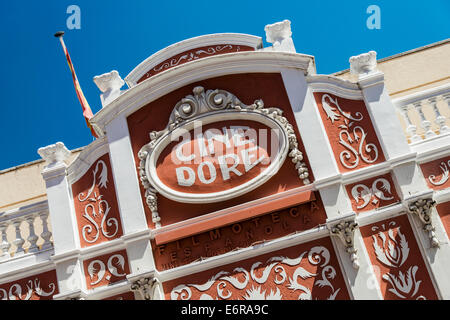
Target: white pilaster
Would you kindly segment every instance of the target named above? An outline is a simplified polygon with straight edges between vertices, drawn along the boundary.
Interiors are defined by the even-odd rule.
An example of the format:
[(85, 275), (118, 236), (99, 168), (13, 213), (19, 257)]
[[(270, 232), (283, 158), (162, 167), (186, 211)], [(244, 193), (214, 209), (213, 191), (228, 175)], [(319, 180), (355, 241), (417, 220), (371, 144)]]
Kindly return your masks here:
[(111, 163), (116, 189), (117, 198), (121, 217), (124, 234), (123, 238), (126, 244), (128, 256), (132, 274), (139, 274), (145, 272), (150, 272), (154, 270), (154, 260), (149, 239), (150, 237), (139, 187), (139, 182), (136, 171), (136, 166), (133, 155), (126, 118), (122, 115), (117, 117), (106, 126), (106, 133), (109, 143)]
[(282, 77), (295, 118), (305, 149), (315, 181), (321, 180), (338, 175), (339, 173), (336, 163), (320, 118), (316, 109), (313, 95), (308, 89), (307, 83), (302, 71), (297, 69), (284, 69), (282, 72)]
[[(73, 292), (81, 289), (83, 277), (77, 256), (79, 245), (79, 240), (72, 198), (69, 191), (70, 190), (67, 179), (66, 171), (67, 165), (63, 162), (70, 156), (70, 151), (65, 147), (63, 143), (59, 142), (55, 144), (41, 148), (37, 151), (47, 163), (42, 172), (46, 185), (50, 219), (52, 230), (55, 255), (52, 258), (55, 262), (60, 295), (64, 296)], [(60, 259), (71, 255), (71, 259)]]

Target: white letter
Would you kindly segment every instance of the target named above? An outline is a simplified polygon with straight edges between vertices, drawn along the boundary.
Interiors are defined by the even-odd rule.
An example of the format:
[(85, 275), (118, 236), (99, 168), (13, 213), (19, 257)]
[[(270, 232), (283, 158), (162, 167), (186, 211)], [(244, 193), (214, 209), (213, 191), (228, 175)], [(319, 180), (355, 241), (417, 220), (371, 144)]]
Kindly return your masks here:
[[(187, 136), (186, 141), (179, 143), (175, 148), (175, 153), (178, 159), (182, 162), (186, 162), (190, 161), (195, 158), (195, 155), (191, 153), (189, 156), (184, 156), (182, 150), (183, 146), (191, 142), (190, 137), (188, 137)], [(184, 135), (183, 137), (185, 138)]]
[(75, 5), (71, 5), (67, 7), (66, 13), (69, 14), (73, 13), (72, 15), (67, 18), (66, 22), (67, 28), (71, 30), (74, 29), (81, 29), (81, 12), (79, 6)]
[[(209, 184), (213, 182), (216, 178), (216, 170), (214, 166), (211, 162), (207, 161), (203, 162), (198, 166), (198, 176), (200, 181), (205, 184)], [(210, 179), (208, 180), (206, 180), (204, 175), (203, 168), (205, 165), (209, 168), (210, 175)]]
[(241, 139), (245, 138), (246, 134), (244, 131), (249, 129), (249, 127), (245, 126), (230, 126), (230, 129), (232, 133), (233, 141), (235, 146), (242, 146), (255, 141), (253, 140), (243, 140)]
[(262, 161), (265, 157), (263, 154), (256, 162), (251, 163), (250, 159), (255, 158), (256, 154), (250, 154), (252, 155), (248, 154), (253, 151), (257, 151), (259, 147), (255, 146), (250, 148), (242, 150), (241, 151), (241, 157), (243, 160), (245, 168), (246, 173), (247, 172)]
[(370, 16), (369, 16), (366, 22), (367, 28), (370, 29), (380, 29), (381, 27), (381, 11), (378, 5), (371, 5), (367, 8), (366, 13), (369, 13), (367, 14), (374, 13)]
[[(239, 157), (235, 154), (229, 154), (222, 156), (218, 157), (218, 159), (224, 181), (230, 179), (230, 171), (233, 171), (236, 175), (240, 176), (242, 175), (236, 168), (239, 163)], [(232, 166), (228, 167), (225, 159), (227, 158), (229, 157), (233, 158), (234, 162)]]
[[(195, 182), (195, 173), (193, 169), (189, 167), (178, 167), (177, 169), (176, 167), (176, 172), (178, 183), (181, 186), (192, 186)], [(186, 180), (185, 176), (185, 172), (189, 173), (188, 174), (188, 178)]]

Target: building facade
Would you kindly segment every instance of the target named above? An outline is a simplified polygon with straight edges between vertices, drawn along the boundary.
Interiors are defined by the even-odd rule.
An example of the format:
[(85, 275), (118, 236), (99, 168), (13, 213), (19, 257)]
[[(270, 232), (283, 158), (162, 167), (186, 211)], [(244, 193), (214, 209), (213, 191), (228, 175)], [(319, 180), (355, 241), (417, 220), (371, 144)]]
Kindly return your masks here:
[(116, 70), (93, 78), (101, 92), (102, 108), (91, 120), (101, 137), (85, 147), (70, 151), (60, 142), (38, 149), (41, 160), (0, 172), (0, 231), (1, 235), (0, 280), (1, 297), (8, 300), (53, 299), (195, 300), (200, 299), (429, 299), (449, 299), (450, 170), (450, 44), (447, 40), (377, 61), (374, 50), (349, 58), (350, 69), (330, 75), (317, 74), (314, 56), (296, 53), (288, 20), (266, 26), (266, 40), (273, 46), (263, 47), (261, 37), (242, 34), (212, 34), (189, 39), (164, 48), (138, 65), (123, 81)]

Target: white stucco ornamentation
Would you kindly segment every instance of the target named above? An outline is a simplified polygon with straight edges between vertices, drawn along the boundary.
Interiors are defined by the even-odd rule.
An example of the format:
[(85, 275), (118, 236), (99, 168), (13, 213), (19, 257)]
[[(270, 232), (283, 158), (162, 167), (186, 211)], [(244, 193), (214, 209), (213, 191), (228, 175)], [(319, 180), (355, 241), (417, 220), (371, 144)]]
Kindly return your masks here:
[(448, 181), (449, 177), (450, 160), (448, 160), (447, 163), (444, 161), (442, 161), (440, 165), (440, 169), (442, 170), (441, 176), (442, 177), (438, 180), (435, 175), (429, 175), (428, 178), (429, 182), (434, 185), (437, 186), (443, 185), (444, 184)]
[(350, 57), (349, 61), (350, 63), (350, 72), (353, 74), (360, 75), (358, 76), (366, 75), (368, 74), (376, 71), (377, 63), (376, 56), (376, 52), (374, 51), (370, 51), (366, 53), (365, 53), (355, 56)]
[(49, 283), (48, 285), (49, 291), (45, 291), (40, 284), (40, 279), (36, 277), (35, 279), (29, 279), (26, 284), (26, 288), (23, 288), (19, 283), (15, 283), (10, 286), (8, 291), (0, 287), (0, 292), (1, 300), (29, 300), (34, 294), (40, 297), (47, 297), (53, 295), (56, 289), (55, 283)]
[[(367, 206), (371, 202), (376, 205), (380, 200), (392, 200), (393, 198), (389, 181), (383, 178), (379, 178), (374, 181), (370, 188), (364, 184), (358, 184), (354, 186), (351, 190), (351, 194), (357, 204), (357, 209), (362, 209)], [(360, 204), (359, 203), (361, 199), (364, 203)]]
[(339, 143), (347, 149), (339, 153), (339, 160), (344, 167), (348, 169), (355, 169), (362, 161), (370, 165), (378, 160), (379, 152), (375, 143), (366, 141), (367, 135), (368, 135), (367, 130), (360, 121), (362, 121), (364, 117), (362, 113), (358, 111), (354, 115), (341, 109), (337, 98), (333, 99), (329, 94), (324, 94), (322, 97), (322, 107), (326, 114), (328, 120), (330, 120), (333, 125), (336, 120), (340, 120), (341, 116), (345, 123), (338, 126), (339, 130)]
[[(273, 256), (264, 262), (258, 261), (254, 262), (249, 270), (242, 267), (236, 267), (233, 272), (221, 271), (212, 276), (207, 282), (199, 284), (191, 283), (178, 285), (171, 290), (170, 296), (171, 300), (191, 300), (194, 292), (201, 293), (199, 300), (229, 299), (260, 300), (282, 300), (284, 294), (295, 295), (298, 300), (312, 300), (316, 297), (318, 289), (328, 287), (328, 300), (334, 300), (342, 288), (335, 288), (336, 269), (330, 263), (330, 252), (325, 246), (314, 246), (293, 259), (285, 256)], [(303, 266), (317, 266), (317, 273), (312, 273)]]
[(116, 70), (94, 77), (93, 80), (94, 82), (103, 94), (101, 94), (101, 99), (103, 107), (104, 107), (120, 95), (120, 89), (125, 83)]
[[(272, 107), (264, 107), (263, 100), (258, 100), (251, 105), (246, 105), (230, 92), (218, 89), (205, 91), (203, 87), (195, 87), (192, 95), (188, 95), (176, 104), (170, 116), (168, 125), (165, 130), (150, 133), (150, 142), (142, 147), (138, 154), (141, 161), (139, 168), (140, 179), (146, 191), (145, 195), (147, 204), (152, 211), (152, 217), (156, 227), (160, 226), (160, 218), (157, 212), (157, 192), (173, 200), (181, 202), (194, 203), (217, 202), (233, 198), (255, 189), (273, 176), (279, 169), (288, 155), (295, 166), (299, 178), (306, 184), (310, 183), (308, 169), (303, 161), (303, 154), (298, 148), (298, 143), (293, 126), (288, 121), (282, 114), (282, 110)], [(235, 119), (248, 120), (259, 122), (271, 128), (278, 138), (278, 149), (269, 166), (256, 177), (231, 189), (219, 192), (195, 194), (177, 191), (168, 187), (161, 181), (156, 172), (156, 165), (159, 155), (171, 141), (177, 141), (185, 133), (196, 128), (199, 123), (203, 125), (216, 122)]]
[(390, 228), (386, 231), (386, 223), (380, 227), (376, 226), (372, 227), (372, 231), (378, 231), (377, 236), (372, 234), (373, 246), (375, 250), (376, 257), (381, 263), (390, 268), (389, 272), (382, 275), (382, 278), (390, 284), (390, 288), (388, 290), (401, 299), (406, 299), (427, 300), (419, 291), (422, 280), (416, 279), (416, 274), (419, 269), (418, 265), (410, 265), (404, 274), (400, 269), (407, 261), (410, 251), (409, 245), (407, 239), (400, 230), (400, 225), (396, 229), (396, 235), (391, 227), (396, 227), (396, 221), (392, 221), (387, 224)]
[(110, 281), (110, 275), (105, 275), (107, 270), (112, 276), (119, 277), (124, 276), (127, 274), (120, 272), (125, 270), (125, 258), (120, 254), (116, 254), (108, 258), (107, 265), (102, 261), (98, 259), (92, 260), (89, 264), (87, 270), (88, 274), (90, 278), (90, 285), (96, 285), (101, 282), (105, 278)]
[(439, 242), (435, 234), (435, 227), (432, 221), (431, 214), (432, 208), (436, 205), (436, 201), (429, 198), (427, 199), (420, 199), (409, 204), (409, 208), (410, 212), (417, 216), (423, 224), (423, 230), (428, 233), (428, 237), (430, 238), (432, 247), (439, 247)]
[(271, 24), (265, 26), (266, 37), (266, 41), (273, 44), (272, 50), (275, 51), (296, 52), (292, 38), (291, 23), (289, 20), (284, 20), (284, 21)]
[(346, 249), (346, 252), (350, 255), (350, 259), (354, 268), (359, 270), (359, 264), (357, 254), (357, 250), (354, 246), (354, 234), (355, 230), (358, 226), (357, 222), (353, 220), (346, 221), (342, 221), (330, 227), (330, 231), (333, 236), (338, 236), (343, 243)]
[(133, 282), (131, 286), (131, 290), (136, 293), (140, 296), (140, 300), (157, 300), (161, 295), (160, 288), (161, 284), (159, 280), (155, 277), (144, 277), (146, 278), (139, 279)]
[(70, 156), (71, 152), (65, 147), (64, 143), (60, 142), (57, 142), (57, 143), (43, 147), (39, 148), (38, 150), (38, 154), (46, 161), (49, 166), (54, 164), (63, 162), (64, 161)]
[[(119, 223), (117, 219), (112, 217), (108, 217), (111, 208), (109, 204), (100, 193), (98, 194), (93, 190), (97, 184), (99, 188), (107, 189), (107, 181), (108, 183), (107, 172), (108, 169), (106, 164), (103, 160), (99, 160), (96, 165), (92, 173), (93, 178), (91, 186), (87, 193), (88, 194), (81, 193), (77, 196), (78, 201), (84, 205), (84, 212), (82, 216), (89, 222), (83, 225), (82, 230), (82, 238), (88, 243), (95, 243), (99, 238), (100, 232), (107, 238), (111, 238), (115, 236), (119, 230)], [(98, 224), (97, 217), (102, 217), (100, 225)], [(107, 228), (113, 226), (114, 226), (114, 232), (112, 232)]]

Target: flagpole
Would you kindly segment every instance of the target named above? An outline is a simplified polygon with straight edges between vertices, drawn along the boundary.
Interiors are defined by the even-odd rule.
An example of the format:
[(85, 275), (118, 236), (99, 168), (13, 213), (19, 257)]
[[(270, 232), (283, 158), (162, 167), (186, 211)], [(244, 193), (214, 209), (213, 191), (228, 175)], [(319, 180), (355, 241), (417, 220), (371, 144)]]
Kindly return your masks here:
[(82, 107), (83, 111), (83, 115), (85, 119), (86, 123), (90, 130), (92, 135), (97, 139), (101, 134), (96, 125), (90, 122), (90, 120), (93, 116), (92, 111), (83, 93), (77, 77), (75, 71), (74, 67), (69, 54), (66, 46), (64, 42), (63, 37), (65, 33), (64, 31), (59, 31), (54, 34), (55, 37), (59, 39), (65, 55), (71, 72), (74, 85), (77, 97)]

